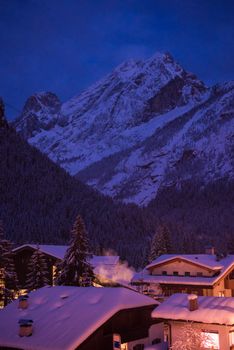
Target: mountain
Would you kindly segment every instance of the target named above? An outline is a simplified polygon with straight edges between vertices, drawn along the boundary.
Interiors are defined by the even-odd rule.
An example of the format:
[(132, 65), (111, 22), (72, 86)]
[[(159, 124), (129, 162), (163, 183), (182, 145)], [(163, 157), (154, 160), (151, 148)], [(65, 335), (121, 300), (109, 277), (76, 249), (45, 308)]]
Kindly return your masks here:
[(67, 243), (70, 238), (70, 229), (78, 212), (84, 218), (89, 234), (91, 249), (98, 253), (105, 249), (112, 249), (118, 252), (123, 259), (127, 258), (131, 265), (138, 266), (143, 263), (148, 245), (149, 235), (153, 232), (156, 221), (155, 216), (146, 213), (135, 205), (126, 205), (119, 203), (114, 203), (112, 199), (104, 196), (72, 177), (35, 148), (31, 146), (16, 133), (12, 128), (1, 122), (2, 118), (0, 118), (0, 217), (6, 228), (7, 237), (16, 243), (34, 242), (60, 244)]
[(30, 138), (42, 129), (48, 130), (55, 126), (60, 118), (61, 103), (58, 97), (54, 93), (48, 92), (46, 93), (42, 92), (28, 98), (25, 104), (22, 112), (22, 116), (20, 118), (20, 123), (22, 131), (21, 134), (26, 139)]
[(149, 59), (138, 61), (131, 60), (120, 65), (111, 73), (81, 94), (62, 104), (55, 95), (48, 93), (35, 94), (27, 101), (23, 111), (15, 123), (16, 130), (33, 145), (49, 156), (49, 158), (72, 174), (101, 192), (121, 201), (134, 203), (144, 206), (156, 198), (157, 194), (165, 189), (173, 187), (180, 188), (184, 182), (201, 183), (203, 187), (220, 179), (234, 180), (234, 157), (234, 82), (226, 83), (208, 88), (194, 75), (186, 71), (175, 61), (171, 55), (158, 53)]

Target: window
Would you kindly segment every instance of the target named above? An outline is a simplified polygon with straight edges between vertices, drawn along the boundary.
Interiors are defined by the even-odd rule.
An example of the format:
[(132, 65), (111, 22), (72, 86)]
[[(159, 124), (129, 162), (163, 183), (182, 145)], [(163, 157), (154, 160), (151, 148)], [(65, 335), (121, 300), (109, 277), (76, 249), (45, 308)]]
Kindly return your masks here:
[(219, 291), (218, 294), (219, 297), (225, 297), (225, 292), (223, 291)]
[(173, 271), (173, 275), (176, 276), (178, 276), (178, 271)]
[(205, 339), (203, 343), (204, 348), (207, 349), (218, 350), (220, 349), (219, 344), (219, 336), (218, 332), (214, 332), (202, 331), (202, 335), (203, 335)]
[(198, 295), (198, 291), (196, 290), (192, 290), (191, 293), (192, 294)]
[(197, 272), (197, 276), (200, 277), (204, 276), (203, 275), (203, 273), (201, 272)]
[(229, 340), (230, 346), (234, 345), (234, 331), (230, 331), (232, 332), (229, 332)]
[(190, 272), (185, 272), (185, 276), (190, 276)]
[(170, 334), (170, 329), (168, 324), (164, 324), (163, 329), (164, 342), (170, 342), (170, 336), (169, 338)]
[(167, 271), (162, 271), (162, 275), (167, 275)]

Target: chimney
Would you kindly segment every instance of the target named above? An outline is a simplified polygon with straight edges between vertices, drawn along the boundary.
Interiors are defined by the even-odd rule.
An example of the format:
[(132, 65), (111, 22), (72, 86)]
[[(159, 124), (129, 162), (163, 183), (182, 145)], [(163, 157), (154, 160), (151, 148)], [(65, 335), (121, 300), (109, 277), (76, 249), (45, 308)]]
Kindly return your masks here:
[(19, 336), (22, 337), (26, 336), (27, 337), (31, 336), (33, 332), (33, 326), (32, 328), (33, 320), (29, 319), (21, 319), (18, 321), (19, 325)]
[(188, 305), (189, 311), (194, 311), (198, 309), (198, 299), (197, 295), (193, 294), (189, 295), (188, 296)]
[(211, 255), (215, 255), (215, 247), (211, 246), (207, 246), (205, 249), (205, 253)]
[(21, 295), (23, 296), (19, 296), (19, 301), (18, 308), (23, 309), (27, 309), (28, 307), (28, 295)]

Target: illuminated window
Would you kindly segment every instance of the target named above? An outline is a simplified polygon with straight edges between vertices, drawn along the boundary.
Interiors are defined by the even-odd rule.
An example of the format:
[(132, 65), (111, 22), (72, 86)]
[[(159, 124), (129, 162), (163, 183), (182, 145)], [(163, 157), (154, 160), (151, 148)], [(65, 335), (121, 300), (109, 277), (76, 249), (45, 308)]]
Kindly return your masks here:
[(4, 274), (4, 270), (2, 267), (0, 270), (0, 286), (1, 288), (5, 288), (5, 279), (4, 276), (5, 278)]
[(225, 297), (225, 292), (223, 291), (219, 291), (218, 296), (221, 297)]
[(219, 344), (219, 336), (218, 332), (211, 332), (203, 331), (202, 333), (205, 339), (203, 343), (204, 348), (207, 349), (218, 350), (220, 349)]
[(229, 332), (229, 340), (230, 346), (234, 345), (234, 331), (230, 331), (232, 332)]
[(192, 290), (191, 293), (192, 294), (198, 295), (198, 291), (196, 290)]
[(55, 283), (57, 275), (57, 268), (54, 264), (52, 267), (52, 285), (55, 286)]
[(169, 338), (170, 332), (169, 326), (168, 324), (164, 324), (163, 329), (163, 334), (164, 342), (170, 342), (170, 336)]

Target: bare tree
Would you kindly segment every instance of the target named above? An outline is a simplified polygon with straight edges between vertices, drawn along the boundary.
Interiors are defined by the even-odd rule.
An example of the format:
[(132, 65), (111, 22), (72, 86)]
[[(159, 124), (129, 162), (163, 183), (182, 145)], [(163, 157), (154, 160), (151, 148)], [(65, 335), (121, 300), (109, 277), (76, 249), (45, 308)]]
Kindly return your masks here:
[(198, 328), (192, 323), (189, 322), (182, 327), (178, 335), (178, 340), (176, 340), (170, 349), (173, 350), (203, 350), (207, 349), (207, 345), (208, 346), (212, 348), (212, 345), (215, 350), (215, 345), (211, 337), (206, 333), (202, 331)]

